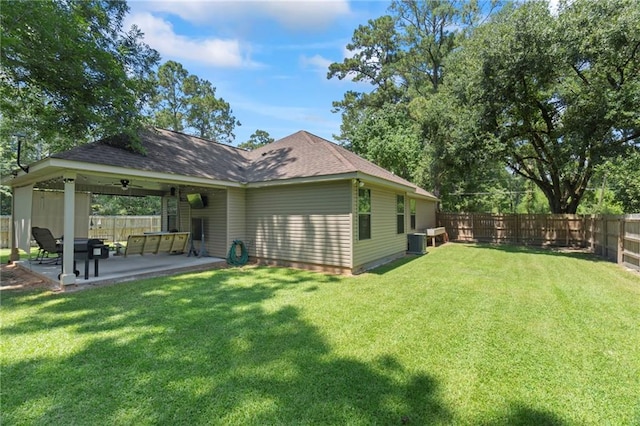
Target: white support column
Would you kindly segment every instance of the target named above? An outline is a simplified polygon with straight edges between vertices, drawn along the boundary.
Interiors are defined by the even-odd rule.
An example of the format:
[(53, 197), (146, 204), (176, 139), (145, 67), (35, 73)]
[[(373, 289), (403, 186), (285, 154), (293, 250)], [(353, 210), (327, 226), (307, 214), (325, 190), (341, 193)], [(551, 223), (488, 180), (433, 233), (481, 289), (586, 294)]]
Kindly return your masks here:
[(64, 186), (64, 217), (63, 264), (62, 273), (60, 277), (60, 282), (62, 289), (66, 285), (75, 284), (76, 278), (73, 266), (74, 248), (75, 209), (75, 183), (76, 173), (68, 173), (63, 176)]

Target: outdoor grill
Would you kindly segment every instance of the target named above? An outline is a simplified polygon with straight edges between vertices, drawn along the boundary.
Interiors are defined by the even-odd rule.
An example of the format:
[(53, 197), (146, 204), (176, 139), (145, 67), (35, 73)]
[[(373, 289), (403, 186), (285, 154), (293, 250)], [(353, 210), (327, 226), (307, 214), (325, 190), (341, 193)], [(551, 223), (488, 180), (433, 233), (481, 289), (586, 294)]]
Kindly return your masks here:
[(90, 260), (94, 260), (94, 276), (99, 277), (99, 259), (107, 259), (109, 256), (109, 251), (108, 247), (103, 240), (97, 239), (76, 238), (74, 241), (74, 263), (73, 267), (75, 275), (78, 276), (79, 272), (76, 268), (76, 260), (84, 260), (84, 280), (88, 279), (89, 275), (89, 264)]

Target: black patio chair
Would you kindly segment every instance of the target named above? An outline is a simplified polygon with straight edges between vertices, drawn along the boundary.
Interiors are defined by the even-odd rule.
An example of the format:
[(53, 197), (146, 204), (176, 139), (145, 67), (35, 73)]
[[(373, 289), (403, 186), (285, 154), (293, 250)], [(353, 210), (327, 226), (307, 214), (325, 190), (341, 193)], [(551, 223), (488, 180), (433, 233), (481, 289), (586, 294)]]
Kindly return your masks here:
[[(32, 227), (32, 235), (39, 247), (38, 253), (36, 259), (40, 264), (45, 263), (53, 263), (57, 264), (60, 259), (63, 252), (63, 247), (53, 236), (51, 232), (48, 228)], [(55, 257), (48, 257), (51, 255), (55, 255)]]

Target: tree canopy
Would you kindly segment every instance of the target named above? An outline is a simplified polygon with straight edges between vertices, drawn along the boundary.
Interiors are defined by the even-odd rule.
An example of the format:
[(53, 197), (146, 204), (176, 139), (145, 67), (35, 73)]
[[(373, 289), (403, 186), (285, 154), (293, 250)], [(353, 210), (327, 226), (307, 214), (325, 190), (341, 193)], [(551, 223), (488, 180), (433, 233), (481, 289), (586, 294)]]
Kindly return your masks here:
[(249, 140), (239, 144), (238, 145), (239, 148), (245, 149), (250, 151), (273, 142), (274, 140), (267, 131), (258, 129), (250, 136)]
[(4, 2), (1, 9), (2, 42), (0, 46), (0, 108), (2, 112), (2, 138), (7, 141), (12, 134), (22, 133), (29, 142), (44, 142), (55, 152), (95, 138), (120, 133), (134, 134), (141, 121), (141, 109), (151, 90), (149, 75), (159, 60), (158, 53), (142, 42), (142, 34), (138, 28), (125, 29), (122, 22), (129, 9), (125, 2), (90, 0), (80, 2), (68, 0), (25, 1)]
[[(462, 133), (454, 130), (459, 123), (452, 101), (440, 95), (441, 86), (446, 80), (445, 60), (460, 44), (469, 31), (481, 22), (482, 15), (477, 1), (440, 0), (425, 2), (405, 0), (392, 2), (388, 15), (372, 20), (354, 30), (353, 40), (347, 47), (353, 54), (341, 63), (331, 64), (327, 78), (346, 78), (371, 84), (371, 90), (366, 92), (347, 92), (342, 100), (334, 102), (334, 112), (342, 112), (341, 134), (335, 137), (349, 149), (409, 180), (432, 191), (443, 199), (446, 209), (459, 206), (460, 196), (449, 202), (448, 195), (454, 191), (460, 192), (465, 185), (461, 180), (470, 180), (469, 166), (455, 156), (453, 137)], [(483, 176), (491, 175), (486, 170), (494, 170), (496, 161), (485, 164), (480, 163), (472, 170)], [(496, 182), (480, 181), (478, 177), (479, 190), (486, 190)], [(484, 13), (490, 13), (495, 6), (495, 2), (489, 2)]]
[(533, 194), (533, 188), (523, 184), (519, 177), (533, 184), (543, 194), (553, 213), (575, 213), (596, 170), (606, 163), (614, 170), (624, 156), (638, 151), (640, 136), (640, 6), (635, 0), (617, 0), (561, 2), (558, 12), (551, 13), (547, 2), (529, 2), (501, 5), (496, 2), (489, 5), (448, 0), (421, 2), (406, 0), (393, 2), (388, 14), (358, 27), (348, 48), (354, 55), (329, 67), (328, 78), (347, 78), (372, 84), (369, 92), (347, 92), (342, 101), (334, 102), (335, 112), (342, 112), (343, 120), (338, 140), (357, 153), (433, 191), (442, 198), (446, 208), (460, 207), (458, 194), (509, 193), (508, 205), (514, 206), (513, 194)]
[(545, 195), (553, 213), (575, 213), (597, 166), (626, 152), (630, 146), (638, 146), (640, 134), (640, 7), (634, 0), (617, 0), (597, 2), (578, 0), (560, 6), (557, 16), (553, 15), (545, 2), (528, 2), (504, 10), (475, 32), (452, 57), (449, 66), (450, 93), (462, 107), (474, 111), (477, 128), (473, 136), (475, 146), (469, 152), (488, 152), (503, 160), (510, 170), (536, 184)]
[(190, 74), (180, 63), (173, 61), (168, 61), (159, 67), (155, 81), (156, 90), (151, 102), (149, 114), (156, 126), (177, 131), (183, 131), (204, 138), (215, 140), (219, 142), (229, 142), (233, 140), (235, 126), (240, 124), (232, 114), (231, 106), (224, 99), (216, 97), (216, 89), (209, 81)]

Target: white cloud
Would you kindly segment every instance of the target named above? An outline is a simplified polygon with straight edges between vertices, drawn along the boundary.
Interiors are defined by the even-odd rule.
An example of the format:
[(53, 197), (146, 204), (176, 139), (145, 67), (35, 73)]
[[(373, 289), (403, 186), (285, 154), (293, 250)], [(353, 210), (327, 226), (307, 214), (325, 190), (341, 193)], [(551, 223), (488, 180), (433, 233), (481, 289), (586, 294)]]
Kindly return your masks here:
[(334, 62), (317, 54), (310, 57), (305, 55), (300, 56), (300, 61), (301, 65), (305, 68), (309, 67), (326, 74), (328, 71), (329, 66)]
[(350, 14), (349, 2), (345, 0), (333, 0), (331, 1), (267, 1), (263, 2), (266, 12), (275, 20), (292, 29), (325, 28), (333, 22), (336, 18)]
[(162, 12), (174, 14), (191, 23), (200, 25), (224, 22), (228, 24), (239, 23), (245, 23), (249, 20), (266, 19), (276, 22), (292, 30), (310, 30), (325, 29), (340, 17), (351, 14), (348, 0), (326, 0), (322, 1), (298, 0), (223, 1), (217, 0), (199, 1), (187, 0), (183, 1), (175, 0), (160, 1), (136, 2), (131, 4), (137, 9), (142, 9), (153, 12)]
[(218, 67), (237, 68), (254, 68), (262, 65), (251, 60), (249, 48), (236, 39), (208, 38), (202, 38), (196, 39), (176, 34), (171, 23), (163, 19), (154, 16), (150, 13), (138, 13), (127, 16), (126, 26), (137, 25), (144, 34), (144, 39), (147, 44), (158, 51), (164, 59), (189, 60), (213, 65)]

